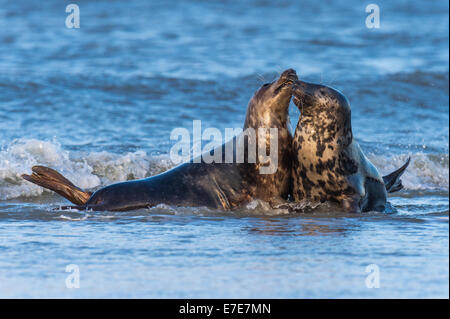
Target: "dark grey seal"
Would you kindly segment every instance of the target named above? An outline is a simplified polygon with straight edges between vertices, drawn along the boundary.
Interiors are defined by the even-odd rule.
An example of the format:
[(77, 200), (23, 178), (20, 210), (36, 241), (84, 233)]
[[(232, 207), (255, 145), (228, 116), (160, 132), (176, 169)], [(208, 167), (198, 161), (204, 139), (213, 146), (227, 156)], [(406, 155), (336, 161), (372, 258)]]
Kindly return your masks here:
[(387, 193), (397, 191), (403, 188), (400, 177), (408, 166), (410, 159), (399, 169), (383, 178), (376, 168), (363, 153), (359, 145), (353, 138), (350, 104), (345, 96), (335, 89), (322, 85), (314, 84), (296, 80), (293, 87), (294, 102), (301, 112), (294, 136), (293, 147), (294, 158), (292, 167), (293, 189), (293, 198), (296, 202), (315, 203), (330, 201), (339, 202), (346, 211), (350, 212), (371, 211), (385, 211), (387, 199)]
[[(236, 208), (255, 199), (260, 199), (268, 202), (275, 206), (287, 199), (290, 190), (291, 172), (291, 152), (292, 138), (289, 128), (288, 108), (292, 94), (292, 84), (297, 78), (295, 71), (290, 69), (282, 73), (278, 80), (264, 85), (255, 93), (248, 105), (244, 129), (276, 128), (278, 132), (278, 146), (276, 163), (271, 159), (263, 164), (258, 158), (251, 164), (246, 156), (244, 163), (236, 163), (237, 138), (231, 139), (234, 160), (230, 163), (225, 162), (227, 143), (221, 146), (222, 154), (222, 163), (206, 163), (202, 160), (198, 163), (192, 160), (161, 174), (144, 179), (119, 183), (104, 187), (92, 194), (78, 188), (60, 174), (52, 169), (40, 166), (33, 167), (31, 175), (23, 175), (24, 179), (58, 193), (76, 205), (71, 207), (78, 209), (121, 211), (150, 207), (163, 203), (174, 206), (198, 207), (202, 206), (227, 210)], [(255, 143), (267, 147), (271, 138), (265, 136), (252, 142), (248, 137), (244, 137), (245, 154), (248, 155), (249, 148)], [(271, 174), (260, 174), (260, 167), (275, 164), (279, 167)], [(210, 155), (219, 150), (214, 149)]]

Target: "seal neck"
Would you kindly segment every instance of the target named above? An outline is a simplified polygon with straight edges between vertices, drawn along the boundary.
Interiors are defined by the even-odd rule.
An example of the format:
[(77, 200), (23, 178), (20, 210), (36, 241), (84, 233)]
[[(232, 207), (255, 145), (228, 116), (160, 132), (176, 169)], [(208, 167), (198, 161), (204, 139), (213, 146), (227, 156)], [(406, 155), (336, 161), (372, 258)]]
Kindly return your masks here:
[(261, 127), (270, 128), (287, 128), (290, 122), (288, 109), (289, 107), (289, 101), (282, 105), (279, 104), (275, 105), (263, 105), (254, 103), (250, 103), (247, 110), (246, 119), (244, 125), (244, 129), (249, 128), (257, 128)]

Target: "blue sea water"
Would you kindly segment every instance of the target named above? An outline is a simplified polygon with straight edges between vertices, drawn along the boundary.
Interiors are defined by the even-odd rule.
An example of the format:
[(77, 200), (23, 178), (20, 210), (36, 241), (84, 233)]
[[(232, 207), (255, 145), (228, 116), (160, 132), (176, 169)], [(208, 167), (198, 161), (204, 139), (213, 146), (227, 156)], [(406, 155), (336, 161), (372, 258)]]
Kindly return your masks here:
[[(211, 1), (76, 1), (80, 9), (80, 29), (67, 29), (64, 1), (0, 1), (0, 297), (125, 298), (240, 298), (449, 298), (449, 9), (447, 1), (376, 1), (380, 9), (380, 29), (367, 29), (365, 7), (371, 2), (351, 1), (268, 1), (262, 0), (231, 2)], [(59, 210), (68, 201), (19, 178), (37, 163), (56, 168), (81, 188), (95, 189), (111, 183), (154, 175), (173, 166), (168, 155), (171, 146), (170, 133), (175, 126), (191, 129), (193, 120), (201, 120), (203, 127), (229, 128), (242, 127), (248, 100), (262, 83), (271, 81), (286, 68), (295, 68), (301, 79), (330, 85), (342, 91), (351, 102), (353, 133), (365, 152), (384, 175), (412, 157), (411, 164), (403, 178), (404, 190), (389, 197), (392, 212), (345, 215), (326, 205), (302, 214), (270, 209), (263, 203), (254, 202), (240, 211), (228, 213), (200, 208), (178, 208), (162, 205), (151, 209), (128, 212), (80, 212)], [(67, 265), (77, 265), (80, 277), (80, 288), (67, 288)], [(379, 288), (368, 288), (367, 281), (373, 273), (374, 268), (379, 275)], [(295, 128), (299, 113), (291, 104), (291, 125)]]

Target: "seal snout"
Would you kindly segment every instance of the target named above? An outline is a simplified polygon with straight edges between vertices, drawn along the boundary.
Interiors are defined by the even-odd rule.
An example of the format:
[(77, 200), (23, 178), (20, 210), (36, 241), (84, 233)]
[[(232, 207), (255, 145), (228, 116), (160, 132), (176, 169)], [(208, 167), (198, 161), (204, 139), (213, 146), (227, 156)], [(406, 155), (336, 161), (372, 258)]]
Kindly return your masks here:
[(293, 88), (293, 100), (294, 104), (298, 107), (301, 107), (302, 109), (307, 106), (310, 106), (314, 104), (314, 100), (315, 92), (318, 88), (318, 86), (311, 83), (306, 82), (299, 80), (295, 80), (292, 86)]
[(276, 81), (275, 95), (279, 93), (283, 88), (287, 87), (292, 88), (292, 84), (299, 79), (298, 78), (298, 77), (295, 70), (293, 69), (288, 69), (283, 72), (280, 76), (277, 82)]
[(286, 84), (291, 84), (298, 80), (298, 77), (295, 70), (293, 69), (287, 69), (282, 73), (279, 80)]
[(299, 95), (300, 96), (306, 94), (308, 94), (310, 90), (310, 86), (309, 83), (300, 80), (296, 80), (293, 84), (293, 91), (295, 95)]
[(298, 100), (302, 98), (306, 93), (308, 88), (306, 83), (302, 81), (298, 80), (295, 80), (293, 84), (293, 92), (294, 100)]

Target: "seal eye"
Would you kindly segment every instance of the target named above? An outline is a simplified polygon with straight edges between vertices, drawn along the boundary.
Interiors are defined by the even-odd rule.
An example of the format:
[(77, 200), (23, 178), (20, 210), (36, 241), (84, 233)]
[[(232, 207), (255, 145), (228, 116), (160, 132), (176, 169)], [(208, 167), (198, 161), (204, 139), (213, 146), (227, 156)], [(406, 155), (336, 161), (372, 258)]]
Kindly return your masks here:
[(270, 85), (270, 83), (267, 83), (263, 84), (263, 87), (266, 87)]

